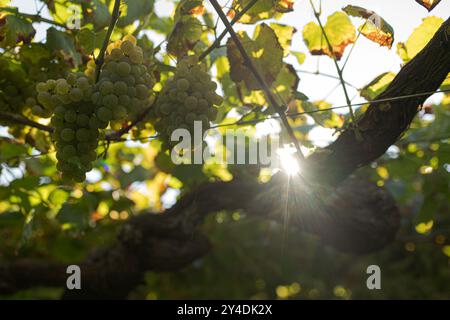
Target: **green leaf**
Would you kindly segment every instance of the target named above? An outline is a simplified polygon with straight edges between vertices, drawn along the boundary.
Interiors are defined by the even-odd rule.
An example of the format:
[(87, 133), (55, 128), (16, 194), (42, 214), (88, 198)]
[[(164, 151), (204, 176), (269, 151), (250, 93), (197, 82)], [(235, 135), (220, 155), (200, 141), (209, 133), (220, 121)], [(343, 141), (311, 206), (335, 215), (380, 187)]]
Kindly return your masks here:
[[(295, 0), (259, 0), (253, 5), (251, 9), (246, 12), (238, 21), (238, 22), (246, 24), (253, 24), (259, 21), (273, 18), (277, 19), (281, 17), (285, 13), (292, 12)], [(239, 12), (243, 10), (252, 0), (234, 0), (232, 7), (228, 12), (228, 16), (232, 18)]]
[(40, 61), (45, 60), (49, 60), (51, 57), (51, 53), (48, 49), (45, 44), (39, 43), (30, 43), (32, 44), (26, 46), (22, 46), (20, 52), (22, 60), (29, 62), (32, 64), (38, 64)]
[(381, 93), (385, 91), (394, 78), (395, 78), (396, 74), (391, 72), (387, 72), (380, 75), (373, 80), (363, 88), (361, 89), (360, 94), (360, 95), (366, 99), (366, 100), (371, 101), (377, 98)]
[(429, 12), (433, 10), (441, 1), (442, 0), (416, 0), (417, 4), (418, 3), (427, 9)]
[(397, 48), (397, 52), (404, 62), (408, 62), (418, 54), (426, 45), (431, 39), (444, 21), (440, 17), (431, 16), (430, 17), (424, 18), (422, 24), (414, 30), (406, 42), (407, 43), (398, 43)]
[(70, 62), (75, 66), (81, 65), (81, 56), (77, 51), (75, 45), (74, 40), (71, 36), (64, 32), (58, 30), (52, 27), (47, 30), (47, 44), (50, 49), (62, 55), (64, 59)]
[(7, 47), (13, 47), (21, 43), (27, 44), (31, 42), (36, 32), (32, 24), (28, 20), (17, 15), (17, 10), (15, 7), (12, 12), (0, 13), (0, 46), (4, 48)]
[(124, 27), (131, 24), (137, 20), (145, 17), (153, 12), (154, 4), (154, 0), (123, 0), (121, 7), (121, 12), (122, 14), (119, 20), (117, 25), (120, 27)]
[(107, 4), (102, 0), (94, 0), (84, 3), (83, 1), (82, 3), (84, 18), (86, 23), (92, 23), (97, 31), (98, 30), (104, 28), (108, 26), (111, 19), (111, 15), (108, 8)]
[(103, 31), (98, 32), (85, 28), (83, 28), (77, 32), (76, 37), (77, 47), (83, 50), (86, 54), (90, 54), (96, 49), (101, 47), (104, 39), (106, 35), (106, 30), (101, 30)]
[(329, 40), (333, 52), (330, 51), (325, 38), (319, 25), (313, 22), (311, 22), (304, 27), (303, 32), (303, 37), (306, 45), (312, 55), (327, 55), (331, 57), (334, 55), (338, 61), (343, 55), (345, 48), (350, 44), (354, 43), (356, 36), (356, 31), (347, 14), (343, 12), (336, 12), (328, 17), (326, 24), (324, 26), (325, 33)]
[(59, 188), (54, 190), (49, 194), (48, 199), (50, 203), (56, 206), (60, 206), (64, 204), (69, 197), (69, 194), (64, 190)]
[(365, 23), (359, 28), (362, 35), (371, 40), (381, 45), (386, 47), (391, 48), (394, 40), (394, 31), (391, 25), (387, 22), (375, 12), (361, 7), (349, 5), (342, 9), (346, 13), (351, 16), (358, 17), (366, 19)]
[(175, 24), (173, 29), (169, 37), (168, 42), (167, 49), (169, 53), (179, 57), (186, 55), (188, 51), (193, 49), (196, 44), (200, 39), (203, 31), (201, 21), (196, 18), (192, 16), (182, 16)]
[[(264, 23), (256, 27), (253, 40), (243, 31), (238, 33), (241, 42), (250, 58), (252, 59), (258, 71), (269, 86), (273, 84), (281, 70), (283, 66), (283, 49), (278, 40), (275, 31)], [(227, 41), (227, 54), (231, 69), (230, 71), (231, 79), (237, 83), (244, 81), (248, 90), (260, 90), (261, 87), (246, 64), (241, 54), (231, 38)]]

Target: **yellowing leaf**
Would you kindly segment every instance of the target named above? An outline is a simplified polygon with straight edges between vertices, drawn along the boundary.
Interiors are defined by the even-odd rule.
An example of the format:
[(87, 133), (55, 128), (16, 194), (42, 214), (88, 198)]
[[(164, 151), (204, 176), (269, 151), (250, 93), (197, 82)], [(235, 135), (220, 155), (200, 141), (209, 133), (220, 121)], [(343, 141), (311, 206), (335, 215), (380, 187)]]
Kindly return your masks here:
[(417, 0), (415, 1), (424, 7), (429, 11), (433, 10), (441, 1), (442, 0)]
[[(244, 31), (239, 32), (238, 35), (247, 53), (252, 59), (256, 67), (268, 85), (271, 86), (276, 79), (282, 68), (283, 50), (274, 31), (268, 25), (264, 23), (256, 27), (253, 41)], [(244, 61), (241, 54), (237, 48), (233, 40), (230, 38), (227, 43), (227, 54), (230, 64), (230, 75), (232, 80), (237, 83), (244, 81), (248, 90), (259, 90), (261, 87)]]
[(433, 226), (434, 223), (433, 220), (429, 220), (431, 221), (419, 223), (415, 228), (416, 230), (419, 234), (423, 234), (431, 230)]
[(343, 7), (343, 11), (352, 16), (366, 19), (366, 21), (359, 29), (362, 35), (371, 40), (381, 45), (386, 47), (391, 48), (394, 40), (394, 31), (391, 25), (389, 24), (381, 17), (375, 12), (361, 7), (349, 5), (344, 8)]
[(343, 12), (336, 12), (328, 17), (328, 19), (324, 27), (326, 34), (329, 40), (333, 52), (330, 52), (327, 43), (320, 27), (320, 26), (313, 22), (306, 25), (303, 30), (303, 36), (305, 43), (312, 55), (322, 55), (335, 56), (337, 60), (340, 60), (345, 50), (348, 45), (354, 43), (356, 36), (356, 31), (347, 14)]
[(13, 47), (22, 42), (26, 44), (31, 42), (35, 34), (35, 30), (32, 25), (31, 22), (15, 14), (17, 12), (17, 8), (7, 8), (9, 12), (4, 13), (0, 13), (0, 47)]
[(406, 42), (407, 43), (399, 43), (397, 46), (397, 52), (404, 62), (407, 62), (416, 56), (426, 45), (431, 39), (439, 28), (444, 20), (438, 17), (432, 16), (430, 17), (424, 18), (422, 24), (414, 30)]
[(296, 32), (297, 31), (294, 27), (286, 25), (275, 23), (271, 23), (270, 26), (275, 33), (281, 46), (283, 47), (284, 51), (284, 56), (286, 56), (289, 54), (293, 36)]
[(360, 94), (363, 97), (367, 100), (370, 101), (374, 100), (378, 96), (383, 92), (384, 92), (389, 85), (395, 77), (395, 74), (391, 72), (386, 72), (388, 73), (384, 73), (377, 77), (368, 84), (363, 88), (361, 89)]
[[(238, 22), (246, 24), (252, 24), (262, 20), (274, 18), (279, 18), (282, 14), (287, 13), (293, 11), (293, 7), (295, 0), (259, 0), (240, 18)], [(252, 0), (234, 0), (232, 7), (228, 13), (228, 16), (232, 18), (239, 12), (243, 10)]]

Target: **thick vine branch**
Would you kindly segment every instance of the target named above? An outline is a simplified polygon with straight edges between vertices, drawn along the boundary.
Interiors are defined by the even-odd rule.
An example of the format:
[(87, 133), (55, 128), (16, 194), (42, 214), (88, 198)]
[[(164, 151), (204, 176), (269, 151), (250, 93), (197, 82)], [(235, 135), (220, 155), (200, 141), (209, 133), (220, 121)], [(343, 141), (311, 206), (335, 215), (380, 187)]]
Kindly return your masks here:
[(300, 145), (290, 124), (285, 114), (285, 110), (279, 105), (274, 95), (269, 87), (257, 69), (251, 58), (248, 55), (246, 51), (234, 30), (232, 26), (228, 20), (222, 9), (216, 0), (210, 0), (210, 1), (226, 28), (232, 39), (247, 65), (264, 92), (270, 104), (273, 108), (278, 113), (287, 132), (297, 151), (296, 154), (299, 160), (299, 162), (303, 162), (304, 156), (301, 150)]
[(101, 68), (104, 62), (104, 58), (107, 48), (109, 44), (110, 38), (113, 32), (115, 26), (120, 16), (120, 7), (121, 1), (119, 0), (115, 0), (115, 1), (112, 13), (110, 24), (107, 31), (102, 47), (98, 56), (95, 60), (96, 64), (95, 77), (95, 81), (98, 82), (100, 76)]
[(0, 120), (4, 120), (10, 122), (36, 128), (43, 131), (50, 132), (50, 134), (53, 130), (53, 128), (49, 126), (45, 125), (39, 123), (24, 117), (22, 115), (5, 112), (0, 112)]

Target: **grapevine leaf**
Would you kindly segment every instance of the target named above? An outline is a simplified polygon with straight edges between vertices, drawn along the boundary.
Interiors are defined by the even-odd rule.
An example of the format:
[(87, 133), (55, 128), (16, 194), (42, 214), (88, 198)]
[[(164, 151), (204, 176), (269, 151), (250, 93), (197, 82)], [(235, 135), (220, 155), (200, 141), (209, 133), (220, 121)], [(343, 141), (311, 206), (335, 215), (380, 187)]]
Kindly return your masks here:
[(47, 30), (47, 44), (50, 49), (62, 55), (67, 61), (71, 62), (74, 66), (78, 66), (81, 62), (81, 56), (77, 51), (75, 45), (74, 39), (67, 34), (52, 27)]
[(154, 6), (154, 0), (123, 0), (121, 8), (121, 16), (118, 22), (118, 27), (124, 27), (131, 24), (137, 20), (142, 18), (152, 13)]
[(342, 126), (344, 122), (343, 117), (330, 110), (323, 110), (328, 109), (332, 106), (330, 104), (324, 101), (318, 101), (314, 102), (306, 101), (300, 101), (299, 105), (302, 111), (308, 113), (308, 115), (312, 117), (317, 124), (323, 127), (328, 128), (338, 128)]
[(4, 13), (0, 13), (0, 47), (12, 47), (22, 42), (25, 44), (30, 43), (34, 36), (36, 32), (32, 25), (28, 20), (21, 17), (14, 13), (14, 10), (17, 14), (17, 10), (15, 7), (12, 12)]
[(270, 26), (275, 33), (278, 39), (278, 40), (284, 51), (284, 56), (286, 56), (289, 54), (293, 36), (297, 31), (294, 27), (286, 25), (275, 23), (271, 23)]
[(196, 9), (199, 5), (202, 6), (202, 1), (188, 1), (184, 0), (177, 6), (173, 28), (169, 36), (168, 41), (167, 49), (169, 53), (179, 57), (185, 56), (190, 49), (191, 51), (200, 39), (202, 35), (203, 30), (201, 21), (195, 17), (198, 13)]
[(370, 40), (375, 42), (381, 45), (386, 47), (391, 48), (394, 40), (394, 31), (391, 25), (387, 22), (375, 12), (361, 7), (349, 5), (342, 9), (346, 13), (351, 16), (358, 17), (366, 19), (366, 21), (359, 29), (362, 35)]
[[(246, 24), (252, 24), (257, 22), (263, 20), (274, 18), (276, 19), (281, 17), (282, 14), (287, 13), (293, 11), (293, 8), (295, 0), (260, 0), (255, 4), (241, 17), (238, 22)], [(228, 12), (228, 16), (232, 18), (239, 12), (243, 10), (250, 2), (252, 0), (234, 0), (232, 7)]]
[(367, 100), (370, 101), (374, 100), (378, 96), (383, 92), (384, 92), (389, 85), (395, 77), (396, 76), (394, 73), (390, 72), (386, 72), (377, 77), (368, 84), (363, 88), (361, 89), (360, 94), (363, 97)]
[(439, 28), (444, 20), (438, 17), (432, 16), (430, 17), (424, 18), (422, 24), (414, 30), (406, 42), (407, 43), (398, 43), (397, 48), (397, 52), (404, 62), (408, 62), (413, 58), (423, 49)]
[(324, 27), (326, 34), (329, 40), (333, 52), (331, 53), (321, 29), (320, 26), (313, 22), (306, 25), (303, 30), (303, 36), (305, 43), (312, 55), (322, 55), (335, 56), (337, 60), (340, 60), (343, 55), (345, 48), (350, 44), (354, 43), (356, 36), (356, 31), (347, 14), (343, 12), (336, 12), (328, 17), (328, 19)]
[(84, 28), (77, 32), (76, 37), (77, 47), (84, 51), (86, 54), (90, 54), (92, 52), (97, 48), (101, 48), (104, 37), (105, 39), (106, 32), (105, 30), (98, 32), (85, 28)]
[[(242, 31), (238, 33), (241, 42), (249, 56), (251, 57), (256, 67), (268, 85), (271, 86), (276, 79), (283, 66), (282, 57), (283, 59), (283, 49), (278, 40), (275, 32), (265, 23), (257, 26), (255, 30), (253, 41), (246, 33)], [(259, 84), (248, 67), (244, 62), (243, 58), (232, 39), (229, 39), (227, 43), (227, 54), (231, 68), (230, 72), (231, 78), (236, 83), (244, 81), (249, 90), (257, 90), (261, 89)]]
[(111, 17), (107, 4), (100, 0), (93, 0), (90, 2), (82, 2), (83, 12), (84, 18), (86, 23), (92, 23), (95, 29), (97, 30), (101, 29), (105, 27), (109, 24)]
[(416, 0), (417, 4), (418, 3), (427, 9), (429, 12), (433, 10), (441, 1), (442, 0)]

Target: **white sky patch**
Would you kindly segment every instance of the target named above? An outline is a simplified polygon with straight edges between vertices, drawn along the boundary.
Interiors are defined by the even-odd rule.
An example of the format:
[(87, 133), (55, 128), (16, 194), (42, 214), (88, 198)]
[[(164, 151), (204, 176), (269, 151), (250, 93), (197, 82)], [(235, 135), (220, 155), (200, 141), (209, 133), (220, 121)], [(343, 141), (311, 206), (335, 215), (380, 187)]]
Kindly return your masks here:
[(100, 170), (97, 169), (93, 169), (86, 174), (86, 179), (88, 183), (95, 183), (99, 182), (102, 178), (102, 174)]
[(173, 206), (176, 202), (178, 195), (179, 197), (180, 191), (180, 190), (172, 188), (168, 188), (165, 193), (161, 196), (161, 201), (165, 209), (166, 208), (167, 209)]

